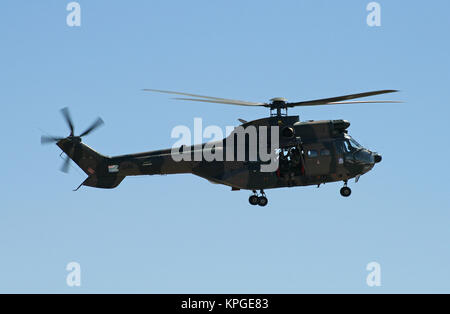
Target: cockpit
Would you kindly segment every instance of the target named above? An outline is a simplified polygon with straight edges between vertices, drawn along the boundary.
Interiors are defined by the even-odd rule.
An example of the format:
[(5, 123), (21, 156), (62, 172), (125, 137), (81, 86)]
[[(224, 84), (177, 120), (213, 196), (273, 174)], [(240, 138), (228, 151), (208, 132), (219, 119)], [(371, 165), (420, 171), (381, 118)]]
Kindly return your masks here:
[(351, 137), (347, 135), (343, 140), (338, 142), (338, 150), (342, 152), (347, 153), (353, 152), (364, 149), (362, 145), (357, 142), (356, 140)]
[(364, 171), (367, 171), (367, 169), (373, 167), (374, 164), (381, 161), (381, 155), (374, 153), (369, 150), (365, 148), (360, 144), (353, 138), (347, 134), (346, 134), (344, 138), (337, 142), (337, 147), (340, 152), (344, 154), (345, 158), (344, 158), (347, 163), (363, 165), (365, 169)]
[(347, 146), (348, 151), (351, 151), (363, 149), (363, 146), (359, 144), (356, 140), (349, 136), (348, 136), (345, 141), (345, 145)]

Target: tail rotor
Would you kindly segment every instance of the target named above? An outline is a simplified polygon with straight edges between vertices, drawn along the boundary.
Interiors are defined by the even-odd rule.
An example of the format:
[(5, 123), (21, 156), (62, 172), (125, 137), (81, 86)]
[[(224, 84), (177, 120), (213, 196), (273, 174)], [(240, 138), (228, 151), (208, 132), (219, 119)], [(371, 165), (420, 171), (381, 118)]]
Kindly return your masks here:
[(103, 120), (101, 118), (97, 118), (84, 132), (77, 136), (74, 135), (75, 129), (74, 124), (69, 110), (67, 107), (60, 110), (69, 128), (70, 132), (69, 137), (57, 137), (45, 135), (41, 136), (41, 145), (51, 144), (55, 144), (62, 143), (66, 147), (68, 147), (68, 151), (66, 151), (66, 157), (60, 169), (62, 172), (66, 173), (69, 171), (70, 163), (70, 156), (74, 155), (76, 144), (81, 143), (82, 137), (86, 136), (94, 131), (100, 127), (104, 124)]

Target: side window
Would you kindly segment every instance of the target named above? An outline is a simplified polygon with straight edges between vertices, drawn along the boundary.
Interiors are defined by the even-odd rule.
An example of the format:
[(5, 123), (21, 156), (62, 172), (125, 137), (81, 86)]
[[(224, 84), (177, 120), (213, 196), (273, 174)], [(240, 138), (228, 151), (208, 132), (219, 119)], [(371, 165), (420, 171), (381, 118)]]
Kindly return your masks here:
[(323, 149), (320, 151), (320, 155), (323, 156), (330, 156), (331, 153), (330, 152), (328, 149)]
[(309, 158), (314, 158), (318, 157), (318, 152), (315, 150), (308, 150), (307, 154)]

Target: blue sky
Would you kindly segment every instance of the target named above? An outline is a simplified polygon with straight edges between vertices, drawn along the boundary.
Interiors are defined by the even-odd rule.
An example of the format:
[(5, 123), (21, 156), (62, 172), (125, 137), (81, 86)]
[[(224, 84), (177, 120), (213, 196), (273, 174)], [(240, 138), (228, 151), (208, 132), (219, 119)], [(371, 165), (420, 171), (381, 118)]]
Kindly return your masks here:
[[(2, 179), (0, 183), (0, 292), (201, 292), (271, 293), (326, 292), (450, 292), (450, 259), (448, 133), (450, 65), (448, 36), (450, 3), (446, 1), (381, 1), (382, 27), (370, 28), (366, 23), (368, 1), (131, 1), (80, 0), (82, 24), (78, 29), (66, 26), (66, 1), (7, 1), (0, 5), (0, 127), (2, 142)], [(170, 147), (175, 141), (169, 137), (175, 125), (192, 126), (194, 117), (202, 117), (204, 125), (238, 125), (237, 118), (249, 120), (266, 116), (266, 109), (177, 102), (168, 97), (140, 92), (142, 88), (169, 89), (261, 102), (280, 95), (293, 101), (333, 96), (376, 89), (400, 89), (402, 93), (388, 97), (406, 103), (295, 109), (290, 114), (299, 114), (302, 120), (343, 118), (351, 121), (350, 133), (365, 146), (381, 153), (385, 160), (356, 184), (352, 183), (353, 195), (347, 200), (338, 195), (341, 184), (267, 191), (270, 204), (265, 208), (248, 206), (246, 191), (235, 192), (190, 175), (127, 178), (117, 189), (108, 191), (86, 188), (72, 192), (84, 179), (84, 174), (75, 168), (67, 175), (57, 171), (62, 161), (56, 146), (40, 146), (41, 130), (56, 135), (69, 134), (58, 110), (69, 105), (79, 132), (100, 115), (107, 124), (84, 141), (103, 154), (112, 155)], [(366, 265), (375, 260), (382, 268), (382, 287), (371, 288), (366, 285)], [(82, 287), (66, 286), (66, 264), (78, 261), (82, 270)]]

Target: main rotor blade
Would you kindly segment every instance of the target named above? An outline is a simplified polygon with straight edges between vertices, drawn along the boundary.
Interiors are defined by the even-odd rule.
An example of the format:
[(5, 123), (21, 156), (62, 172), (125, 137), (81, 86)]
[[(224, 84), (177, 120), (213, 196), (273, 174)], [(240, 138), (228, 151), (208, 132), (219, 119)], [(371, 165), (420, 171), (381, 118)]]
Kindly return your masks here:
[(375, 91), (356, 94), (353, 94), (342, 96), (330, 98), (321, 99), (305, 101), (293, 103), (287, 103), (287, 107), (308, 106), (312, 106), (323, 105), (344, 101), (359, 98), (378, 95), (383, 94), (398, 92), (397, 90), (382, 90), (378, 91)]
[(206, 99), (186, 98), (174, 98), (172, 99), (179, 100), (191, 101), (202, 102), (212, 103), (229, 104), (233, 105), (250, 106), (266, 106), (266, 104), (262, 103), (249, 102), (243, 101), (223, 99), (212, 99), (210, 100)]
[[(143, 89), (143, 91), (155, 92), (169, 94), (187, 96), (192, 97), (201, 98), (218, 101), (223, 101), (219, 103), (243, 105), (250, 106), (252, 105), (257, 106), (265, 105), (262, 103), (252, 102), (223, 98), (207, 96), (195, 94), (181, 92), (151, 89)], [(180, 98), (176, 98), (174, 99), (185, 100), (192, 100), (194, 99)], [(203, 102), (207, 102), (204, 99)], [(201, 101), (199, 100), (193, 100), (196, 101)], [(214, 103), (216, 102), (210, 101)]]
[(63, 138), (48, 136), (45, 135), (41, 136), (41, 143), (42, 145), (55, 143), (63, 139)]
[(74, 134), (74, 125), (72, 120), (71, 117), (69, 110), (66, 106), (65, 108), (61, 109), (61, 112), (67, 123), (70, 129), (71, 133), (70, 135), (73, 136)]
[(324, 104), (327, 105), (331, 105), (348, 104), (367, 104), (384, 103), (404, 103), (401, 101), (385, 101), (381, 100), (383, 101), (351, 101), (339, 102), (335, 102)]
[(82, 137), (87, 135), (104, 124), (104, 121), (100, 118), (98, 118), (92, 125), (81, 134), (80, 133), (79, 137)]

